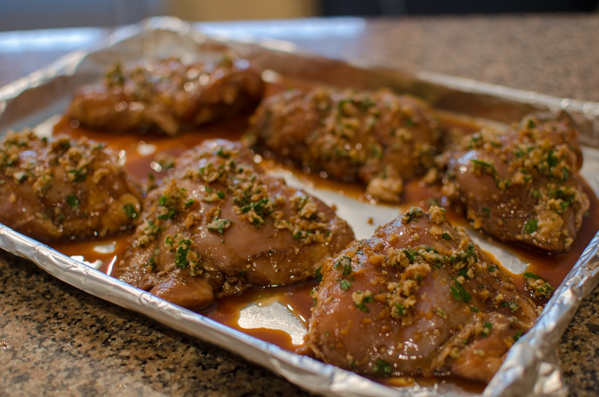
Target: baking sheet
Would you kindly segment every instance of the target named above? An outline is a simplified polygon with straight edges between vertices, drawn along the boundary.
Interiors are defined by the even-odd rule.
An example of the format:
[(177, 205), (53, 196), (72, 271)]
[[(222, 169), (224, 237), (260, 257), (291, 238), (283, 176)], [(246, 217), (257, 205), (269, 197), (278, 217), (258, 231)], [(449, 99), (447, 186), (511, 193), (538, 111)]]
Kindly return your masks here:
[[(0, 135), (9, 130), (41, 125), (47, 131), (55, 116), (64, 112), (76, 87), (98, 80), (108, 66), (117, 60), (179, 56), (185, 61), (209, 60), (230, 51), (269, 71), (265, 77), (279, 75), (322, 81), (329, 84), (371, 89), (387, 86), (402, 92), (410, 92), (429, 100), (436, 108), (485, 119), (501, 124), (515, 120), (533, 111), (567, 111), (580, 127), (582, 142), (589, 146), (584, 149), (585, 161), (582, 173), (595, 192), (599, 193), (599, 152), (590, 146), (599, 146), (599, 104), (557, 98), (485, 84), (469, 80), (427, 73), (410, 74), (386, 69), (363, 69), (338, 61), (296, 53), (292, 44), (270, 40), (257, 42), (234, 42), (204, 35), (189, 24), (173, 18), (153, 18), (118, 31), (97, 49), (72, 53), (46, 68), (0, 89)], [(352, 373), (285, 350), (222, 325), (200, 315), (169, 303), (97, 271), (91, 267), (57, 252), (0, 224), (0, 247), (12, 253), (29, 259), (54, 276), (93, 295), (148, 316), (175, 329), (230, 350), (279, 374), (301, 387), (320, 394), (351, 396), (469, 395), (451, 384), (393, 389)], [(513, 346), (501, 369), (485, 390), (484, 395), (564, 395), (566, 391), (556, 364), (555, 349), (562, 333), (581, 301), (599, 281), (599, 259), (597, 252), (599, 237), (595, 237), (546, 307), (534, 328)], [(337, 205), (338, 215), (348, 221), (359, 239), (369, 237), (376, 226), (387, 222), (399, 214), (399, 207), (373, 206), (326, 190), (305, 186), (289, 172), (283, 174), (291, 185), (300, 185), (327, 203)], [(285, 310), (275, 305), (262, 307), (252, 306), (243, 311), (242, 320), (249, 326), (267, 316), (277, 318), (279, 326), (289, 332), (295, 340), (301, 339), (302, 329)], [(475, 241), (491, 252), (509, 269), (517, 273), (522, 272), (524, 264), (516, 257), (479, 237)], [(371, 226), (366, 220), (371, 217), (375, 220)]]

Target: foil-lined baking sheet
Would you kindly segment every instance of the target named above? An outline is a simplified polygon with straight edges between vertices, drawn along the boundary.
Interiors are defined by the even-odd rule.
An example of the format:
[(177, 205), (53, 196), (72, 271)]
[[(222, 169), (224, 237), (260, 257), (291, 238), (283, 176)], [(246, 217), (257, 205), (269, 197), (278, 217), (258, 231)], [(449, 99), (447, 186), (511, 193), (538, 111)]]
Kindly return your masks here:
[[(317, 81), (323, 84), (373, 89), (385, 86), (401, 92), (412, 93), (430, 101), (435, 108), (501, 126), (532, 112), (565, 112), (579, 125), (581, 141), (585, 144), (582, 174), (595, 192), (599, 195), (599, 152), (592, 147), (599, 147), (599, 103), (576, 101), (491, 85), (470, 80), (423, 72), (414, 74), (379, 68), (360, 68), (339, 61), (297, 53), (291, 43), (269, 40), (232, 41), (222, 37), (207, 36), (189, 24), (174, 18), (158, 17), (118, 30), (96, 49), (71, 53), (45, 68), (0, 89), (0, 136), (8, 131), (37, 126), (40, 134), (48, 134), (57, 116), (64, 112), (76, 87), (99, 80), (108, 66), (117, 61), (177, 56), (186, 61), (218, 59), (224, 54), (242, 57), (263, 70), (265, 79), (275, 79), (279, 76)], [(227, 349), (267, 368), (309, 391), (332, 396), (421, 396), (438, 395), (465, 396), (472, 395), (451, 384), (440, 383), (427, 387), (417, 386), (397, 388), (388, 387), (355, 374), (288, 351), (220, 324), (194, 312), (179, 307), (97, 271), (90, 265), (66, 256), (0, 224), (0, 248), (30, 260), (55, 277), (93, 295), (147, 316), (177, 330)], [(566, 391), (556, 360), (556, 347), (562, 334), (581, 301), (599, 282), (599, 235), (596, 235), (548, 304), (534, 327), (512, 347), (502, 367), (484, 391), (484, 396), (565, 395)], [(402, 208), (364, 203), (328, 190), (307, 186), (289, 172), (281, 172), (289, 184), (301, 187), (337, 208), (337, 214), (348, 221), (359, 239), (370, 237), (376, 227), (396, 217)], [(301, 323), (281, 305), (276, 303), (251, 305), (241, 311), (240, 326), (251, 328), (269, 318), (269, 327), (285, 330), (295, 343), (299, 344), (305, 332)], [(473, 233), (472, 236), (478, 244), (495, 255), (507, 269), (522, 274), (526, 265), (519, 258)]]

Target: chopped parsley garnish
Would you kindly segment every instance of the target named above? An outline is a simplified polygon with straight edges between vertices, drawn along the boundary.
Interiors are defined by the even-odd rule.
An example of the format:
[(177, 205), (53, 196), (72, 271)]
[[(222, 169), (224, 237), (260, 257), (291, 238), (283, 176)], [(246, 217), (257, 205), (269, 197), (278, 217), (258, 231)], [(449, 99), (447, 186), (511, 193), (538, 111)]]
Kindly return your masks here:
[(443, 309), (439, 308), (435, 308), (434, 313), (438, 316), (445, 319), (447, 318), (447, 314), (446, 313)]
[(464, 268), (462, 268), (458, 271), (458, 275), (466, 279), (470, 278), (468, 276), (468, 270), (465, 266)]
[(76, 182), (81, 182), (85, 180), (87, 175), (86, 171), (83, 169), (72, 169), (67, 172), (71, 173), (73, 176), (73, 181)]
[(532, 129), (536, 127), (536, 124), (534, 120), (533, 119), (529, 119), (527, 124), (527, 128), (530, 129)]
[(177, 215), (178, 211), (176, 209), (170, 208), (172, 209), (168, 209), (168, 212), (163, 214), (158, 215), (157, 218), (161, 220), (172, 219)]
[(467, 303), (471, 298), (470, 294), (466, 291), (462, 285), (454, 278), (452, 277), (454, 281), (453, 285), (450, 285), (450, 291), (452, 296), (458, 301)]
[(567, 181), (569, 179), (570, 173), (569, 169), (566, 167), (565, 166), (562, 170), (562, 179), (563, 181)]
[(134, 205), (130, 203), (123, 205), (123, 208), (125, 212), (125, 213), (130, 219), (134, 219), (138, 217), (139, 214), (137, 212)]
[(487, 173), (493, 176), (497, 174), (497, 171), (494, 165), (490, 163), (476, 159), (471, 159), (471, 162), (476, 166), (480, 167)]
[(541, 279), (541, 277), (533, 273), (527, 272), (526, 271), (523, 275), (523, 278), (537, 279)]
[(340, 282), (340, 286), (343, 291), (347, 291), (352, 285), (352, 282), (348, 280), (342, 279)]
[(410, 262), (411, 263), (413, 263), (415, 260), (416, 255), (418, 255), (416, 251), (409, 249), (403, 249), (404, 254), (405, 254)]
[(484, 326), (483, 330), (482, 330), (481, 334), (483, 337), (487, 337), (489, 335), (490, 331), (492, 328), (492, 323), (488, 322), (485, 322), (483, 326)]
[(553, 150), (549, 150), (547, 153), (547, 164), (548, 164), (550, 168), (552, 168), (558, 164), (558, 159), (554, 154)]
[(343, 276), (347, 276), (351, 273), (352, 269), (351, 262), (351, 258), (347, 256), (343, 256), (340, 260), (336, 262), (336, 264), (332, 267), (335, 269), (339, 269), (337, 268), (341, 267), (342, 273)]
[(231, 153), (223, 150), (222, 146), (217, 152), (217, 155), (220, 157), (227, 159), (231, 157)]
[(66, 201), (69, 206), (75, 210), (79, 210), (80, 206), (80, 202), (76, 195), (69, 195), (66, 197)]
[(514, 338), (514, 342), (518, 341), (522, 336), (523, 335), (523, 331), (521, 330), (519, 330), (515, 333)]
[(531, 219), (525, 224), (524, 231), (525, 233), (530, 234), (536, 231), (537, 229), (537, 220), (533, 219)]
[(510, 309), (510, 311), (514, 312), (518, 310), (519, 309), (519, 305), (515, 302), (502, 302), (502, 304), (501, 305)]
[(374, 365), (374, 369), (375, 373), (385, 376), (389, 376), (392, 374), (393, 368), (391, 364), (383, 360), (379, 359), (378, 359)]
[(190, 245), (191, 245), (191, 241), (189, 240), (185, 240), (179, 243), (182, 244), (177, 248), (175, 256), (175, 265), (180, 268), (182, 268), (186, 267), (189, 263), (187, 257)]
[(399, 316), (402, 316), (406, 314), (406, 308), (404, 305), (397, 303), (396, 305), (395, 303), (395, 308)]
[(316, 278), (319, 283), (322, 282), (323, 276), (321, 270), (322, 270), (322, 266), (321, 266), (316, 270), (315, 275)]
[(226, 219), (215, 218), (211, 223), (207, 225), (208, 230), (214, 232), (216, 232), (222, 235), (225, 231), (226, 230), (231, 227), (232, 223), (230, 220)]
[(357, 308), (364, 312), (369, 313), (369, 311), (368, 307), (365, 306), (365, 303), (370, 303), (374, 302), (374, 299), (372, 295), (370, 295), (363, 298), (361, 303), (360, 304), (356, 304), (354, 303)]
[(402, 221), (406, 224), (407, 224), (419, 217), (423, 214), (423, 210), (419, 208), (415, 207), (413, 207), (402, 216)]

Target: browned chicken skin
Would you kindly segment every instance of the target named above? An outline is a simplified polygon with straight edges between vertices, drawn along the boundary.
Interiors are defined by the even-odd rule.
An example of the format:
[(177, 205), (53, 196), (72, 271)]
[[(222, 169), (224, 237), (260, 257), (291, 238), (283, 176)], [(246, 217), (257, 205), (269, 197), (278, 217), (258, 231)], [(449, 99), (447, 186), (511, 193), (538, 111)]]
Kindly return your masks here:
[(206, 141), (177, 159), (171, 177), (159, 188), (149, 193), (141, 219), (132, 241), (132, 247), (126, 254), (114, 275), (122, 280), (192, 310), (199, 310), (211, 303), (215, 298), (235, 293), (251, 285), (282, 285), (300, 281), (312, 276), (324, 260), (346, 246), (354, 237), (347, 223), (336, 217), (333, 210), (320, 201), (299, 190), (286, 186), (283, 180), (268, 176), (253, 160), (253, 154), (239, 144), (221, 140)]
[(488, 381), (499, 368), (508, 349), (536, 321), (536, 311), (531, 301), (520, 294), (505, 274), (459, 229), (453, 228), (446, 220), (442, 208), (432, 207), (429, 215), (417, 207), (377, 230), (372, 238), (355, 242), (325, 263), (322, 269), (323, 279), (314, 296), (317, 302), (312, 314), (306, 343), (316, 357), (326, 362), (367, 375), (397, 376), (402, 375), (455, 375), (476, 380)]
[(85, 127), (119, 131), (138, 130), (156, 130), (170, 135), (212, 121), (235, 116), (241, 111), (250, 109), (257, 105), (262, 96), (264, 85), (259, 73), (249, 68), (240, 60), (234, 62), (226, 58), (220, 64), (208, 64), (198, 63), (185, 65), (178, 59), (173, 58), (160, 61), (141, 61), (114, 65), (105, 77), (103, 83), (83, 87), (75, 95), (68, 111), (71, 117), (77, 120)]
[(251, 126), (245, 138), (247, 144), (260, 150), (269, 150), (282, 159), (288, 159), (315, 172), (326, 172), (329, 177), (348, 182), (359, 181), (367, 184), (367, 193), (381, 201), (398, 202), (403, 189), (403, 180), (422, 172), (432, 165), (439, 137), (436, 122), (429, 107), (422, 100), (409, 96), (399, 96), (385, 89), (373, 92), (316, 88), (308, 92), (296, 90), (269, 97), (260, 106), (250, 121)]
[(99, 236), (104, 236), (128, 229), (136, 224), (138, 215), (141, 211), (139, 193), (118, 162), (117, 155), (99, 143), (87, 139), (73, 140), (66, 137), (40, 138), (31, 131), (27, 130), (19, 133), (9, 133), (0, 146), (0, 222), (24, 234), (44, 242), (72, 239), (82, 239)]
[(576, 130), (572, 129), (566, 121), (553, 121), (541, 122), (533, 117), (527, 117), (506, 133), (484, 130), (463, 138), (444, 155), (447, 169), (444, 191), (450, 198), (466, 207), (467, 216), (474, 226), (501, 240), (519, 242), (549, 251), (567, 251), (571, 246), (581, 226), (583, 215), (589, 208), (589, 199), (584, 192), (579, 170), (582, 164), (582, 158)]

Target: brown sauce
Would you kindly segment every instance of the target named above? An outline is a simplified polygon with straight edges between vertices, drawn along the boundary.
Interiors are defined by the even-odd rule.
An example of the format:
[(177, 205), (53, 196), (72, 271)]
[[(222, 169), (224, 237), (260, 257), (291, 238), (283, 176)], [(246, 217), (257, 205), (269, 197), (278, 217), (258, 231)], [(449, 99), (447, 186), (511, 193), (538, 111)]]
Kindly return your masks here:
[[(85, 136), (91, 139), (104, 142), (112, 149), (126, 151), (127, 161), (124, 168), (141, 182), (152, 172), (159, 181), (165, 173), (156, 172), (150, 167), (157, 153), (167, 153), (175, 156), (207, 139), (218, 138), (238, 140), (247, 128), (247, 116), (208, 126), (173, 137), (155, 134), (117, 133), (113, 134), (86, 130), (72, 123), (65, 117), (54, 127), (54, 134), (65, 134), (75, 138)], [(276, 300), (287, 307), (307, 329), (313, 301), (309, 291), (317, 284), (313, 281), (300, 285), (272, 288), (251, 288), (236, 296), (221, 299), (201, 312), (205, 316), (233, 328), (291, 351), (298, 351), (298, 345), (293, 344), (291, 338), (286, 332), (266, 328), (246, 329), (238, 325), (241, 310), (252, 303)], [(587, 185), (587, 192), (592, 201), (589, 216), (584, 219), (579, 235), (570, 252), (554, 255), (511, 245), (503, 246), (530, 264), (528, 271), (536, 273), (557, 287), (574, 264), (599, 228), (599, 201)], [(112, 267), (117, 265), (128, 245), (128, 234), (99, 240), (51, 245), (58, 251), (70, 256), (83, 256), (87, 262), (101, 261), (100, 271), (110, 274)], [(426, 208), (435, 200), (441, 201), (441, 195), (437, 188), (427, 186), (415, 180), (406, 184), (402, 209), (417, 205)], [(481, 392), (486, 385), (457, 378), (424, 378), (398, 377), (376, 380), (391, 386), (406, 386), (416, 383), (424, 386), (448, 382), (474, 392)], [(305, 182), (329, 189), (351, 197), (367, 200), (362, 186), (347, 184), (306, 174), (296, 168), (283, 166), (293, 172)], [(460, 128), (467, 132), (476, 131), (477, 125), (450, 118), (440, 119), (444, 129)], [(454, 211), (447, 210), (446, 216), (455, 225), (467, 225), (465, 218)], [(149, 154), (140, 152), (139, 148), (145, 145), (155, 145), (155, 151)], [(521, 276), (513, 275), (515, 284), (522, 291), (524, 283)], [(270, 84), (268, 92), (273, 93), (281, 90), (283, 86)], [(97, 247), (114, 246), (112, 252), (98, 252)], [(273, 163), (269, 160), (263, 163)]]

